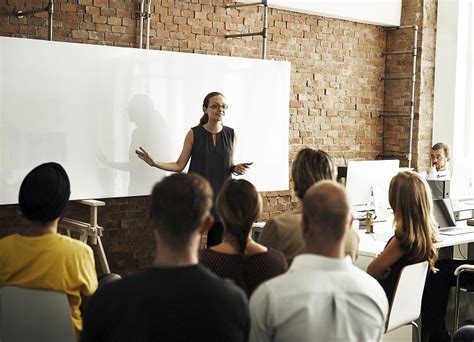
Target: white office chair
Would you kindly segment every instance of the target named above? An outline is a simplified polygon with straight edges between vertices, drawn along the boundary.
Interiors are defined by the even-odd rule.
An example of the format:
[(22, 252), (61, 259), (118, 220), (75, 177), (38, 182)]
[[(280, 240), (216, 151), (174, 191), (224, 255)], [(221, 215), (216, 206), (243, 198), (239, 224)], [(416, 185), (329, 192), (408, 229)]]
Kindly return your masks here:
[(454, 331), (457, 331), (459, 327), (459, 309), (460, 309), (459, 305), (460, 293), (461, 291), (465, 292), (469, 292), (473, 291), (467, 288), (463, 287), (461, 287), (461, 278), (464, 273), (474, 273), (474, 265), (468, 264), (458, 266), (454, 272), (454, 276), (456, 277), (455, 301), (455, 306), (454, 327)]
[(54, 291), (29, 289), (11, 286), (0, 287), (0, 341), (7, 341), (9, 342), (22, 341), (74, 342), (75, 340), (70, 309), (66, 294)]
[(423, 293), (427, 275), (428, 265), (428, 261), (418, 263), (406, 266), (401, 270), (399, 279), (396, 288), (386, 324), (386, 333), (405, 325), (410, 324), (415, 327), (418, 341), (421, 341), (420, 331), (418, 325), (415, 321), (419, 318), (421, 311), (421, 306)]

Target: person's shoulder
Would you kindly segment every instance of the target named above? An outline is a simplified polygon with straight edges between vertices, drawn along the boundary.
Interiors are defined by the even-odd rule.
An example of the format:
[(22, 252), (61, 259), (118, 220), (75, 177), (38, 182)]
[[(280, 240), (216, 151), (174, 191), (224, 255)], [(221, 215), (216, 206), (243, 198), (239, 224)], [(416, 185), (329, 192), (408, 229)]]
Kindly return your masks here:
[(16, 248), (15, 247), (15, 243), (17, 240), (19, 236), (18, 234), (12, 234), (14, 235), (9, 235), (4, 237), (0, 239), (0, 255), (6, 256), (15, 253)]
[(282, 252), (277, 250), (270, 247), (268, 247), (268, 249), (267, 253), (268, 257), (280, 263), (285, 263), (286, 265), (286, 260), (285, 256)]
[(226, 301), (232, 301), (246, 297), (244, 293), (235, 283), (230, 280), (221, 278), (216, 275), (204, 267), (200, 266), (198, 271), (202, 273), (201, 274), (202, 285), (205, 285), (206, 290), (212, 293), (221, 300)]
[(378, 281), (373, 277), (353, 264), (348, 274), (352, 280), (351, 289), (352, 292), (357, 292), (360, 294), (366, 295), (380, 301), (386, 300), (386, 295), (383, 289)]
[(301, 223), (302, 219), (302, 215), (300, 211), (288, 211), (290, 212), (285, 212), (280, 215), (276, 216), (269, 220), (265, 226), (284, 227), (282, 228), (291, 227), (299, 227)]
[(235, 135), (233, 134), (235, 134), (235, 130), (232, 128), (228, 126), (223, 126), (222, 132), (225, 134)]
[(274, 299), (282, 298), (288, 295), (288, 288), (293, 284), (293, 280), (292, 275), (287, 272), (280, 274), (273, 277), (260, 284), (253, 293), (251, 297), (251, 302), (255, 297), (260, 299), (265, 298), (270, 301)]
[(200, 263), (206, 265), (216, 260), (217, 259), (221, 259), (221, 256), (224, 254), (216, 252), (209, 248), (207, 248), (199, 250), (199, 259)]
[(19, 235), (20, 234), (13, 234), (4, 237), (0, 239), (0, 246), (4, 246), (15, 242), (18, 239)]
[(81, 241), (62, 234), (56, 234), (55, 238), (63, 247), (63, 249), (68, 250), (72, 253), (76, 253), (93, 254), (93, 252), (90, 246)]
[(203, 132), (205, 130), (203, 126), (201, 125), (198, 125), (191, 127), (189, 131), (193, 133), (194, 134), (201, 132)]
[(137, 274), (113, 281), (108, 284), (101, 287), (95, 292), (94, 297), (104, 300), (107, 298), (125, 298), (124, 296), (128, 296), (136, 294), (141, 293), (143, 285), (147, 283), (146, 271)]

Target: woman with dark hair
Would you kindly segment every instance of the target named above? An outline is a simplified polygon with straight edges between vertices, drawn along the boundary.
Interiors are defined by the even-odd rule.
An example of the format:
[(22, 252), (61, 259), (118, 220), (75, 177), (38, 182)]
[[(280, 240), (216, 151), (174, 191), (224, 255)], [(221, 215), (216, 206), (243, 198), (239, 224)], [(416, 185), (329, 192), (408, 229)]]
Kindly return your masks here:
[[(233, 152), (235, 148), (236, 140), (235, 131), (231, 128), (223, 125), (222, 121), (228, 108), (224, 95), (218, 92), (211, 92), (204, 98), (202, 106), (203, 114), (198, 125), (190, 129), (185, 138), (181, 153), (176, 162), (163, 162), (154, 160), (150, 154), (141, 147), (135, 151), (139, 158), (146, 162), (149, 165), (166, 171), (181, 172), (185, 167), (191, 158), (188, 172), (195, 172), (207, 179), (210, 183), (216, 196), (224, 182), (231, 178), (231, 174), (239, 175), (243, 175), (249, 167), (250, 163), (233, 164)], [(212, 212), (216, 221), (208, 234), (207, 241), (207, 245), (211, 246), (219, 244), (222, 239), (223, 227), (213, 208)]]
[(257, 286), (269, 279), (287, 271), (287, 265), (284, 255), (280, 252), (257, 243), (251, 237), (251, 227), (260, 214), (261, 210), (261, 199), (254, 186), (246, 180), (229, 180), (223, 186), (217, 197), (216, 208), (224, 226), (224, 234), (222, 243), (213, 247), (200, 251), (200, 263), (208, 268), (222, 278), (230, 278), (250, 296)]

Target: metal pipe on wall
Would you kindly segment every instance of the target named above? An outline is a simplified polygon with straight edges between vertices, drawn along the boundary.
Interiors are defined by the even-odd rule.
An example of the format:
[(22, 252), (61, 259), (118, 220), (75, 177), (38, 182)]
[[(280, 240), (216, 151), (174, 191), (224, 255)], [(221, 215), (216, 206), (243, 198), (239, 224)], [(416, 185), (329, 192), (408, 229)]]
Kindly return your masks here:
[(140, 19), (139, 30), (139, 49), (142, 49), (143, 43), (143, 29), (144, 11), (144, 1), (146, 0), (141, 0), (140, 7), (140, 11), (139, 9), (138, 14)]
[(268, 9), (267, 0), (263, 0), (262, 2), (264, 5), (263, 24), (262, 37), (263, 35), (262, 50), (262, 59), (266, 59), (266, 51), (267, 39), (268, 19)]
[(17, 18), (21, 18), (43, 12), (48, 12), (48, 40), (51, 41), (53, 40), (53, 23), (54, 5), (53, 0), (49, 0), (48, 3), (47, 7), (38, 9), (34, 9), (29, 11), (22, 11), (20, 10), (13, 13)]
[(268, 5), (267, 0), (262, 0), (261, 2), (249, 3), (241, 3), (224, 5), (226, 9), (232, 8), (236, 8), (262, 5), (264, 6), (263, 21), (263, 26), (262, 31), (258, 32), (254, 32), (246, 33), (235, 34), (225, 35), (225, 39), (232, 38), (237, 38), (253, 36), (261, 35), (263, 37), (262, 50), (262, 59), (266, 58), (267, 31), (268, 29)]
[(412, 158), (413, 131), (414, 121), (414, 116), (415, 96), (416, 74), (417, 50), (418, 28), (417, 24), (413, 26), (414, 32), (413, 58), (412, 73), (412, 88), (411, 92), (410, 111), (410, 115), (409, 146), (408, 163), (408, 167), (411, 168)]
[[(411, 74), (405, 76), (395, 77), (382, 77), (381, 80), (403, 80), (407, 79), (411, 80), (410, 105), (410, 111), (408, 116), (406, 113), (388, 112), (384, 112), (383, 117), (409, 117), (409, 144), (408, 153), (406, 157), (408, 162), (408, 166), (410, 169), (412, 165), (413, 145), (414, 116), (415, 106), (416, 75), (417, 52), (418, 48), (417, 44), (418, 36), (418, 25), (406, 25), (404, 26), (394, 27), (388, 28), (384, 28), (384, 30), (390, 30), (405, 29), (410, 28), (414, 30), (414, 39), (413, 48), (409, 51), (398, 51), (384, 52), (383, 55), (412, 55), (412, 69)], [(396, 156), (394, 155), (390, 155), (391, 157)]]
[(53, 40), (53, 21), (54, 7), (53, 0), (49, 0), (47, 10), (48, 8), (48, 40), (51, 41)]
[(146, 15), (147, 25), (146, 42), (146, 49), (149, 49), (150, 41), (150, 28), (151, 10), (151, 4), (152, 0), (148, 0), (148, 6)]

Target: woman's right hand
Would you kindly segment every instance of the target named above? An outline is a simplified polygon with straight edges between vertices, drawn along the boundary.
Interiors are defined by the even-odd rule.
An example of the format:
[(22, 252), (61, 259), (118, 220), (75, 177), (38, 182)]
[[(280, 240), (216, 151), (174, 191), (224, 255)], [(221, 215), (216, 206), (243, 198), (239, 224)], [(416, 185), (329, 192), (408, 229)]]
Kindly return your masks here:
[(140, 145), (139, 149), (135, 150), (135, 152), (139, 158), (151, 166), (155, 166), (155, 163), (153, 159), (148, 153), (149, 152), (145, 151)]

